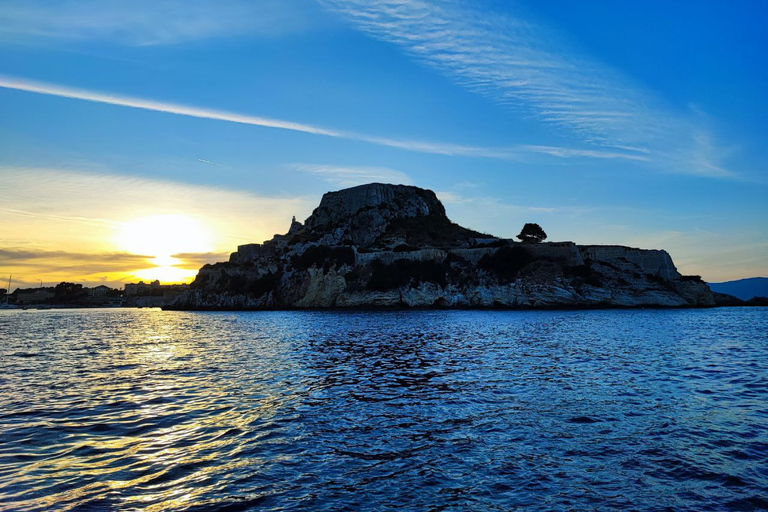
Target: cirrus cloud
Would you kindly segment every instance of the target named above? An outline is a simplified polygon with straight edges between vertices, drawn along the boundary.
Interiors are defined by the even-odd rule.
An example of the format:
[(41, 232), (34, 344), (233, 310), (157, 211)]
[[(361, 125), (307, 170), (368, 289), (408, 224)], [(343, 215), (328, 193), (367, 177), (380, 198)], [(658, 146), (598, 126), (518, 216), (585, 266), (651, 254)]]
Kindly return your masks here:
[(360, 30), (376, 38), (396, 45), (411, 57), (440, 72), (468, 90), (486, 96), (516, 114), (535, 119), (590, 145), (590, 149), (573, 149), (541, 146), (518, 148), (559, 157), (618, 157), (651, 162), (656, 169), (708, 177), (734, 177), (733, 173), (718, 165), (718, 157), (724, 153), (711, 139), (698, 120), (667, 105), (655, 95), (616, 70), (588, 56), (575, 52), (562, 35), (524, 16), (503, 15), (485, 7), (485, 2), (468, 2), (457, 0), (320, 0), (322, 4), (339, 13)]

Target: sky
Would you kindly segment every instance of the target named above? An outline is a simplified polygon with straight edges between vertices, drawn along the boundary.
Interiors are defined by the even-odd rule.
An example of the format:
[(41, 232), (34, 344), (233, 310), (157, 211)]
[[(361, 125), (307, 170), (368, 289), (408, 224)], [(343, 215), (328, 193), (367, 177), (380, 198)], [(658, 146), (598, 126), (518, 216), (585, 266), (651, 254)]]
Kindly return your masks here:
[(264, 241), (310, 215), (325, 192), (369, 182), (404, 183), (434, 190), (454, 222), (495, 236), (515, 237), (525, 222), (539, 222), (551, 240), (668, 250), (681, 273), (700, 275), (710, 283), (768, 274), (768, 106), (764, 98), (768, 87), (768, 3), (749, 0), (508, 1), (504, 0), (0, 0), (0, 282), (13, 273), (13, 288), (72, 281), (90, 286), (158, 279), (165, 283), (191, 281), (202, 264), (224, 260), (241, 244)]

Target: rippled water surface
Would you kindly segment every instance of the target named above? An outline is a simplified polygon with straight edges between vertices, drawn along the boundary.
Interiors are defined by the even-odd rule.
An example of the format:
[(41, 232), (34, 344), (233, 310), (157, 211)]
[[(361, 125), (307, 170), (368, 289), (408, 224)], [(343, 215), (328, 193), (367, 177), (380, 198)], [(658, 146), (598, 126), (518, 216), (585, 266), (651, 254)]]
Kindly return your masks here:
[(711, 310), (659, 311), (514, 312), (486, 311), (184, 313), (141, 310), (0, 311), (0, 509), (7, 510), (561, 510), (758, 510), (768, 506), (768, 308), (732, 308)]

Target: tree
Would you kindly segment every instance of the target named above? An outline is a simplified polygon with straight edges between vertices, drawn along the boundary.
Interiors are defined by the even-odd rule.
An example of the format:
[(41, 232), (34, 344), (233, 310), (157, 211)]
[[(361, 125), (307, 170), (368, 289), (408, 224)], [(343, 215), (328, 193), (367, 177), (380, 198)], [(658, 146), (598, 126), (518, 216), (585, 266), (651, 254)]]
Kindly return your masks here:
[(67, 282), (60, 282), (54, 289), (55, 298), (58, 303), (69, 303), (85, 295), (86, 293), (83, 289), (82, 284), (78, 284)]
[(523, 242), (528, 243), (539, 243), (546, 239), (547, 236), (543, 229), (536, 223), (526, 223), (517, 237)]

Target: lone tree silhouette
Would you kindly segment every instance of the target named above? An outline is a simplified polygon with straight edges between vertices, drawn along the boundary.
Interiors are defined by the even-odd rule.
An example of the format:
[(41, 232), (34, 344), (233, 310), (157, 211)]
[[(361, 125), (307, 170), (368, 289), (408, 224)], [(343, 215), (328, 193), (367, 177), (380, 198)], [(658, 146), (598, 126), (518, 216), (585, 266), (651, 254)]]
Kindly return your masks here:
[(526, 223), (517, 237), (523, 242), (528, 243), (537, 243), (541, 242), (547, 238), (547, 236), (543, 229), (536, 223)]

